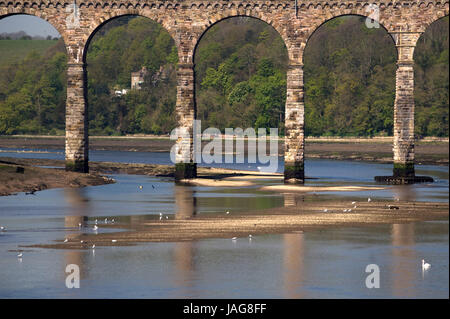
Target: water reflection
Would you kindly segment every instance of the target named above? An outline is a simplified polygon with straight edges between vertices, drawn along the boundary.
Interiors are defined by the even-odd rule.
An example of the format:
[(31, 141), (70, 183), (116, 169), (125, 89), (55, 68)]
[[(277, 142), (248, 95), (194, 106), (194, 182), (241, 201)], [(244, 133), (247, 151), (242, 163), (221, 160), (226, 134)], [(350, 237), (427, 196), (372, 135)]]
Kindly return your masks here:
[(78, 227), (80, 223), (84, 224), (87, 220), (87, 216), (89, 216), (90, 208), (90, 202), (88, 197), (86, 196), (84, 188), (64, 188), (63, 191), (65, 201), (70, 205), (67, 208), (65, 222), (65, 227)]
[(181, 185), (175, 185), (174, 189), (176, 206), (175, 219), (188, 219), (195, 216), (197, 213), (197, 204), (195, 194), (193, 187)]
[(194, 275), (196, 271), (195, 262), (196, 247), (195, 246), (196, 242), (189, 242), (179, 242), (175, 243), (173, 250), (174, 270), (174, 285), (179, 288), (188, 288), (188, 291), (180, 291), (176, 293), (183, 296), (193, 295), (189, 288), (194, 285)]
[(417, 200), (417, 196), (416, 187), (413, 185), (396, 185), (392, 187), (392, 189), (393, 195), (395, 199), (397, 199), (401, 201), (415, 201)]
[(306, 196), (292, 193), (283, 193), (284, 207), (301, 206), (301, 203), (304, 202), (305, 198), (305, 197)]
[(392, 241), (392, 288), (393, 296), (400, 297), (412, 297), (416, 295), (416, 291), (414, 283), (418, 280), (417, 276), (418, 264), (417, 262), (419, 259), (416, 252), (415, 245), (415, 241), (414, 237), (415, 233), (414, 229), (415, 225), (412, 223), (408, 224), (393, 224), (391, 233)]
[(301, 290), (303, 281), (305, 276), (304, 275), (304, 235), (303, 233), (295, 233), (291, 234), (283, 234), (283, 254), (284, 252), (283, 261), (283, 287), (285, 298), (293, 299), (306, 297)]

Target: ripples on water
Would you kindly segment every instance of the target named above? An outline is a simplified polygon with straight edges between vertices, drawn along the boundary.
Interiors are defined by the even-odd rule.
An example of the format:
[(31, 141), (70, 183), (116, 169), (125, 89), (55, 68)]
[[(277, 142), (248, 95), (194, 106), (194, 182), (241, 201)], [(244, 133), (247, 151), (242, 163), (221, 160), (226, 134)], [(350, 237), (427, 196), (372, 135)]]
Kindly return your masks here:
[[(0, 198), (0, 225), (7, 225), (8, 231), (0, 234), (0, 297), (40, 298), (44, 297), (71, 298), (103, 297), (108, 298), (372, 298), (448, 298), (448, 221), (378, 226), (367, 228), (342, 228), (291, 234), (257, 236), (252, 240), (238, 239), (235, 243), (227, 239), (213, 239), (180, 243), (150, 243), (129, 247), (99, 247), (94, 250), (29, 249), (25, 251), (21, 262), (16, 258), (18, 245), (44, 243), (78, 234), (78, 223), (114, 216), (117, 222), (137, 223), (158, 217), (160, 212), (166, 214), (222, 214), (226, 211), (241, 212), (298, 204), (302, 200), (315, 200), (310, 196), (262, 192), (256, 187), (229, 188), (176, 186), (170, 179), (131, 175), (113, 175), (118, 183), (79, 189), (54, 189), (38, 192), (33, 197), (22, 194)], [(373, 198), (448, 202), (448, 167), (416, 165), (417, 174), (429, 175), (436, 179), (437, 183), (396, 187), (374, 192), (317, 193), (320, 200), (334, 199), (367, 200), (368, 195)], [(344, 161), (318, 160), (307, 160), (305, 166), (307, 176), (318, 178), (306, 181), (310, 185), (376, 185), (372, 178), (376, 175), (389, 175), (392, 171), (392, 165)], [(168, 153), (90, 151), (92, 161), (108, 161), (170, 164)], [(81, 289), (65, 289), (65, 266), (70, 263), (81, 265)], [(372, 263), (380, 265), (381, 289), (367, 289), (365, 285), (365, 266)], [(1, 153), (2, 156), (63, 159), (63, 153)], [(420, 262), (423, 258), (432, 264), (431, 270), (422, 277)], [(238, 168), (256, 170), (257, 164), (242, 163)], [(262, 181), (268, 185), (274, 181)], [(140, 191), (137, 185), (144, 185)], [(225, 164), (216, 166), (230, 167)]]

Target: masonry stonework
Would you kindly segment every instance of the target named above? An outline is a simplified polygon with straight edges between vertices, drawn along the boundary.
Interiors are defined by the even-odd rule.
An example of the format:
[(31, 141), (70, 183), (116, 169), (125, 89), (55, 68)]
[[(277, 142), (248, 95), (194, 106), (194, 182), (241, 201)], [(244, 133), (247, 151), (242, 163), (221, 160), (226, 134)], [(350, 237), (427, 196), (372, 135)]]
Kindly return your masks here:
[[(320, 25), (335, 17), (345, 15), (369, 16), (372, 12), (369, 5), (377, 5), (379, 9), (378, 21), (392, 36), (398, 51), (398, 67), (396, 77), (396, 96), (394, 108), (394, 175), (414, 175), (414, 90), (413, 75), (414, 70), (413, 53), (418, 38), (432, 22), (447, 15), (449, 11), (449, 0), (443, 0), (367, 1), (361, 0), (263, 0), (238, 1), (230, 0), (171, 0), (165, 1), (139, 0), (0, 0), (0, 18), (16, 14), (30, 14), (46, 20), (58, 30), (64, 40), (68, 56), (68, 78), (66, 116), (66, 155), (67, 169), (88, 172), (88, 137), (87, 126), (86, 73), (85, 64), (87, 47), (94, 33), (105, 23), (116, 17), (127, 15), (137, 15), (149, 18), (161, 24), (173, 38), (177, 47), (179, 59), (176, 113), (179, 126), (192, 134), (195, 115), (195, 86), (194, 59), (196, 46), (204, 33), (214, 24), (229, 17), (240, 16), (254, 17), (268, 23), (279, 33), (287, 48), (289, 60), (289, 68), (287, 76), (285, 174), (285, 180), (302, 183), (304, 179), (304, 111), (303, 54), (309, 38)], [(177, 140), (176, 179), (195, 177), (196, 171), (192, 138), (181, 137)]]

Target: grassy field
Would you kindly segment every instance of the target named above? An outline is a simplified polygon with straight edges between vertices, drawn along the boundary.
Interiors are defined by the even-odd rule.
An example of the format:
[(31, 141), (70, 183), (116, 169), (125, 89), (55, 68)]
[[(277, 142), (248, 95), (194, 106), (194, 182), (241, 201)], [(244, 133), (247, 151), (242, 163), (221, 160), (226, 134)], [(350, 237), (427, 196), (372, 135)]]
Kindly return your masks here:
[(42, 54), (52, 46), (56, 44), (58, 41), (48, 40), (0, 40), (0, 65), (2, 65), (14, 62), (24, 58), (27, 54), (33, 50), (40, 54)]

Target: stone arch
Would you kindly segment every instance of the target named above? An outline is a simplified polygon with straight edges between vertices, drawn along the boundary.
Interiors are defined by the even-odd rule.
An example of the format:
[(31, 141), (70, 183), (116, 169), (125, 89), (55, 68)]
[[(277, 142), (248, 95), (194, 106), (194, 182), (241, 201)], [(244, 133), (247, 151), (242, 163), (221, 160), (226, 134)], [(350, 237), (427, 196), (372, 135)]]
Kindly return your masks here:
[[(325, 19), (321, 19), (310, 28), (309, 32), (306, 33), (305, 37), (305, 41), (301, 48), (301, 62), (303, 63), (304, 52), (308, 42), (311, 38), (316, 32), (319, 29), (324, 25), (330, 21), (340, 17), (347, 16), (356, 16), (361, 17), (368, 18), (368, 16), (364, 14), (354, 13), (339, 13), (341, 14), (327, 16)], [(393, 43), (395, 47), (396, 42), (392, 35), (386, 27), (379, 21), (375, 20), (386, 32), (388, 35), (389, 33), (390, 38), (393, 42)], [(396, 46), (397, 54), (398, 56), (398, 50)], [(364, 10), (362, 7), (360, 11)]]
[(137, 16), (147, 18), (151, 20), (160, 24), (164, 29), (171, 36), (174, 41), (178, 51), (178, 43), (175, 31), (172, 27), (165, 15), (161, 16), (148, 14), (152, 11), (147, 12), (132, 8), (127, 9), (123, 9), (119, 11), (117, 10), (109, 13), (104, 16), (97, 19), (92, 25), (88, 32), (84, 35), (83, 42), (84, 40), (83, 55), (83, 61), (86, 62), (87, 50), (92, 39), (97, 32), (99, 30), (106, 24), (114, 19), (126, 16)]
[(63, 40), (66, 51), (68, 51), (68, 47), (67, 45), (69, 42), (65, 29), (61, 27), (59, 23), (50, 19), (46, 12), (34, 8), (30, 7), (14, 8), (9, 7), (5, 10), (0, 10), (0, 20), (7, 17), (17, 15), (25, 15), (34, 16), (39, 18), (49, 23), (52, 27), (56, 29), (61, 36)]
[(448, 3), (447, 3), (445, 8), (442, 9), (444, 10), (439, 10), (433, 11), (433, 13), (427, 20), (426, 18), (426, 22), (423, 26), (423, 30), (420, 30), (422, 33), (426, 31), (429, 27), (430, 25), (439, 20), (445, 17), (449, 16), (449, 14)]
[[(377, 30), (377, 36), (381, 34), (380, 42), (384, 44), (389, 49), (385, 51), (375, 48), (373, 50), (374, 55), (381, 54), (388, 54), (389, 60), (389, 69), (383, 69), (383, 74), (389, 81), (393, 81), (397, 78), (394, 70), (395, 64), (398, 60), (399, 50), (391, 33), (380, 23), (380, 28), (384, 29), (384, 33), (382, 30)], [(354, 14), (342, 14), (344, 15), (339, 15), (325, 21), (311, 33), (308, 37), (304, 47), (302, 47), (302, 65), (309, 66), (317, 66), (313, 61), (314, 61), (313, 55), (310, 50), (308, 52), (307, 48), (312, 48), (313, 42), (316, 50), (318, 49), (318, 39), (313, 35), (318, 35), (318, 31), (329, 22), (341, 17), (352, 17), (355, 19), (350, 24), (356, 24), (356, 27), (353, 27), (352, 30), (358, 30), (365, 23), (364, 21), (357, 23), (355, 18), (365, 18), (365, 16)], [(304, 94), (305, 92), (305, 126), (309, 126), (313, 123), (310, 116), (315, 104), (312, 101), (311, 96), (311, 92), (306, 88), (306, 84), (318, 78), (313, 75), (315, 72), (311, 72), (311, 68), (309, 68), (309, 73), (307, 68), (304, 75), (305, 87)], [(358, 51), (354, 51), (353, 57), (361, 59), (365, 56)], [(331, 52), (336, 51), (337, 48), (351, 48), (348, 44), (341, 47), (332, 46), (333, 50)], [(389, 109), (393, 109), (394, 105), (394, 100), (392, 100), (392, 104), (389, 103), (385, 104)], [(347, 70), (342, 73), (336, 73), (339, 78), (344, 74), (346, 74)], [(388, 92), (390, 93), (394, 93), (395, 89)], [(327, 71), (330, 73), (333, 67)], [(390, 36), (388, 41), (386, 35)], [(333, 111), (334, 114), (338, 114), (338, 112)], [(322, 32), (322, 36), (326, 35)], [(308, 41), (312, 38), (312, 42)], [(329, 57), (332, 55), (327, 55), (325, 56)], [(308, 130), (308, 134), (312, 132)], [(367, 76), (370, 73), (366, 73)], [(306, 122), (307, 119), (310, 122)]]
[(201, 30), (193, 41), (194, 41), (192, 49), (192, 61), (188, 61), (189, 63), (193, 63), (198, 45), (203, 37), (210, 28), (224, 20), (232, 18), (245, 17), (253, 18), (261, 21), (271, 26), (279, 35), (282, 39), (285, 46), (288, 52), (289, 59), (292, 59), (291, 54), (293, 53), (289, 49), (290, 47), (288, 38), (283, 28), (278, 24), (273, 22), (270, 18), (266, 16), (262, 13), (261, 14), (250, 12), (248, 14), (242, 13), (219, 14), (211, 16), (203, 26)]

